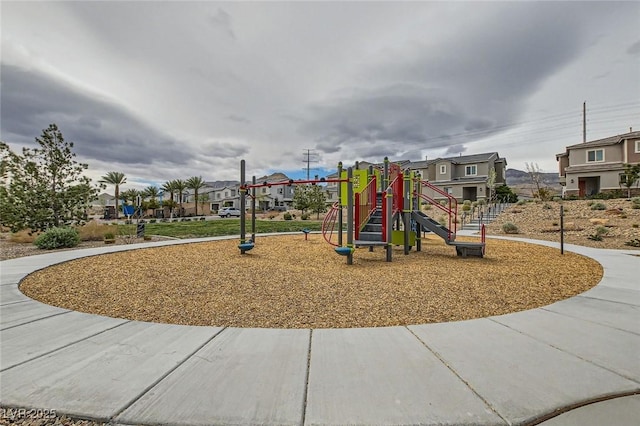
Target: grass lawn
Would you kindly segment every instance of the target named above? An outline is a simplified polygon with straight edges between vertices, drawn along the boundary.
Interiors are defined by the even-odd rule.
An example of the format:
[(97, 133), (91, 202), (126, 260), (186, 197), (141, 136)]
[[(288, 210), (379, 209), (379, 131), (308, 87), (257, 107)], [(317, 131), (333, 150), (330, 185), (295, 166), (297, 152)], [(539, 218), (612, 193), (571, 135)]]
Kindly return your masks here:
[[(240, 219), (222, 219), (220, 220), (197, 221), (160, 223), (146, 223), (145, 230), (145, 234), (150, 235), (156, 235), (179, 238), (188, 238), (207, 237), (225, 235), (240, 235)], [(256, 233), (281, 232), (300, 232), (306, 228), (312, 231), (321, 231), (322, 221), (288, 221), (256, 220)], [(126, 234), (136, 234), (136, 224), (130, 225), (119, 225), (119, 231), (121, 235)], [(247, 235), (251, 233), (251, 221), (247, 219), (246, 226)]]

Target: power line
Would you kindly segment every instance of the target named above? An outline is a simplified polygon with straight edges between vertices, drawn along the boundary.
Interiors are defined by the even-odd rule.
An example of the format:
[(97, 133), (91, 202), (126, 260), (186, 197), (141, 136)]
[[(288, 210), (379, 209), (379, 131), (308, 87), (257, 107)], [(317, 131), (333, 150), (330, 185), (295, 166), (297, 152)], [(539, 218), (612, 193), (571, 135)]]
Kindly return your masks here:
[(309, 149), (304, 149), (303, 156), (303, 162), (307, 165), (302, 169), (306, 171), (306, 177), (308, 181), (310, 178), (310, 170), (317, 170), (317, 168), (311, 166), (311, 164), (319, 162), (319, 154), (315, 150)]

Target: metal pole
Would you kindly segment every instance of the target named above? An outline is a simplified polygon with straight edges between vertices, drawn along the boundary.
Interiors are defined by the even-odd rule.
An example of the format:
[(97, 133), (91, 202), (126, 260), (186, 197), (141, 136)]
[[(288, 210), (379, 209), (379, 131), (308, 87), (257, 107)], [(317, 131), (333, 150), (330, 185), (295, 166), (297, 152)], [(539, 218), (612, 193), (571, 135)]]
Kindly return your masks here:
[[(414, 208), (419, 212), (416, 214), (420, 214), (421, 210), (420, 199), (418, 195), (422, 193), (421, 180), (418, 174), (415, 186), (416, 184), (415, 191), (415, 204)], [(416, 251), (419, 252), (421, 251), (421, 246), (422, 226), (416, 222)]]
[[(256, 222), (256, 190), (255, 185), (251, 190), (252, 199), (251, 202), (252, 215), (251, 224), (251, 239), (254, 244), (255, 244)], [(256, 178), (254, 175), (252, 178), (252, 185), (256, 184)]]
[(404, 237), (404, 254), (407, 255), (409, 254), (410, 248), (409, 242), (411, 229), (410, 228), (410, 214), (411, 208), (410, 187), (411, 181), (410, 172), (409, 168), (404, 171), (403, 181), (404, 179), (403, 192), (403, 215)]
[[(245, 213), (246, 209), (245, 202), (246, 183), (245, 178), (245, 160), (241, 160), (240, 167), (240, 213), (241, 211), (240, 220), (240, 244), (245, 244), (245, 230), (246, 222)], [(241, 254), (245, 254), (245, 250), (241, 249)]]
[[(367, 184), (369, 184), (374, 177), (373, 170), (373, 165), (369, 165), (367, 175)], [(377, 206), (377, 188), (375, 188), (374, 191), (374, 198), (373, 203), (376, 203), (376, 208)], [(369, 252), (373, 252), (374, 250), (373, 246), (369, 246)], [(370, 204), (372, 200), (368, 199), (367, 198), (367, 202), (370, 206)], [(369, 199), (370, 194), (370, 192), (366, 194)]]
[(385, 199), (384, 203), (385, 205), (387, 221), (386, 228), (386, 239), (387, 243), (386, 248), (386, 261), (391, 263), (392, 259), (392, 230), (393, 220), (392, 216), (393, 206), (393, 192), (392, 188), (388, 186), (386, 190)]
[(564, 253), (564, 207), (562, 204), (560, 207), (560, 251), (563, 256)]
[[(347, 236), (347, 247), (352, 248), (354, 247), (353, 240), (354, 219), (353, 190), (353, 170), (350, 166), (347, 170)], [(347, 264), (352, 266), (353, 260), (353, 254), (351, 251), (347, 256)]]
[(384, 192), (389, 185), (389, 161), (388, 157), (385, 157), (384, 160), (383, 178), (382, 183), (382, 189)]
[[(342, 248), (343, 240), (343, 215), (342, 192), (342, 183), (338, 181), (338, 186), (337, 193), (339, 209), (338, 214), (338, 246)], [(338, 164), (338, 179), (342, 178), (343, 165), (341, 161)]]

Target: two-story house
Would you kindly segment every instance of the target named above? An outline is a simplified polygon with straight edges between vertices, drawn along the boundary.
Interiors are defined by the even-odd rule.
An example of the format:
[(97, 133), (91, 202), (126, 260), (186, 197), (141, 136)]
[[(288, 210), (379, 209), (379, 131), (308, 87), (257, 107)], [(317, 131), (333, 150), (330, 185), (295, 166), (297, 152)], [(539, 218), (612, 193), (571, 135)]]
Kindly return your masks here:
[[(624, 168), (624, 164), (640, 164), (640, 132), (634, 131), (624, 134), (578, 144), (567, 146), (565, 152), (556, 155), (559, 167), (560, 182), (563, 187), (563, 195), (568, 196), (577, 196), (582, 197), (594, 195), (600, 193), (610, 192), (621, 189), (621, 178)], [(637, 188), (633, 188), (634, 193), (640, 192)]]
[(238, 208), (240, 207), (239, 200), (239, 182), (232, 182), (224, 181), (210, 189), (209, 195), (211, 212), (215, 213), (223, 207), (231, 207)]
[[(256, 179), (256, 184), (262, 184), (267, 183), (267, 185), (255, 189), (256, 204), (256, 208), (261, 210), (282, 209), (288, 209), (292, 207), (294, 186), (284, 185), (269, 186), (268, 183), (279, 183), (286, 182), (290, 180), (284, 173), (274, 173), (268, 176), (264, 176)], [(246, 208), (250, 208), (251, 204), (251, 198), (247, 197), (246, 204)]]
[[(410, 167), (414, 170), (419, 172), (423, 179), (428, 181), (441, 190), (451, 195), (460, 201), (467, 200), (474, 201), (487, 198), (490, 192), (489, 183), (490, 170), (495, 170), (495, 187), (506, 183), (505, 177), (507, 161), (496, 152), (486, 153), (454, 157), (440, 158), (411, 163)], [(436, 200), (446, 198), (429, 188), (423, 188), (424, 194)]]

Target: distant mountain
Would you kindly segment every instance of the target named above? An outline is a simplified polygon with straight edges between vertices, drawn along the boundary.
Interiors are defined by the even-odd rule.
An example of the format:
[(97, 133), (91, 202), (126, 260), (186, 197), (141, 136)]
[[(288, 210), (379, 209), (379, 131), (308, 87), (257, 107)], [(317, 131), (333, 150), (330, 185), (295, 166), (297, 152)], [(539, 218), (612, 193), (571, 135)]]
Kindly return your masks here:
[[(529, 198), (536, 190), (534, 185), (528, 172), (515, 169), (506, 169), (506, 184), (520, 197)], [(562, 188), (559, 182), (559, 177), (558, 173), (540, 173), (541, 181), (541, 186), (549, 188), (552, 190), (552, 194), (557, 195), (561, 194)]]
[[(525, 185), (532, 183), (531, 178), (528, 172), (515, 169), (506, 169), (506, 182), (508, 186)], [(559, 177), (558, 173), (540, 173), (542, 183), (546, 186), (554, 187), (559, 186)]]

